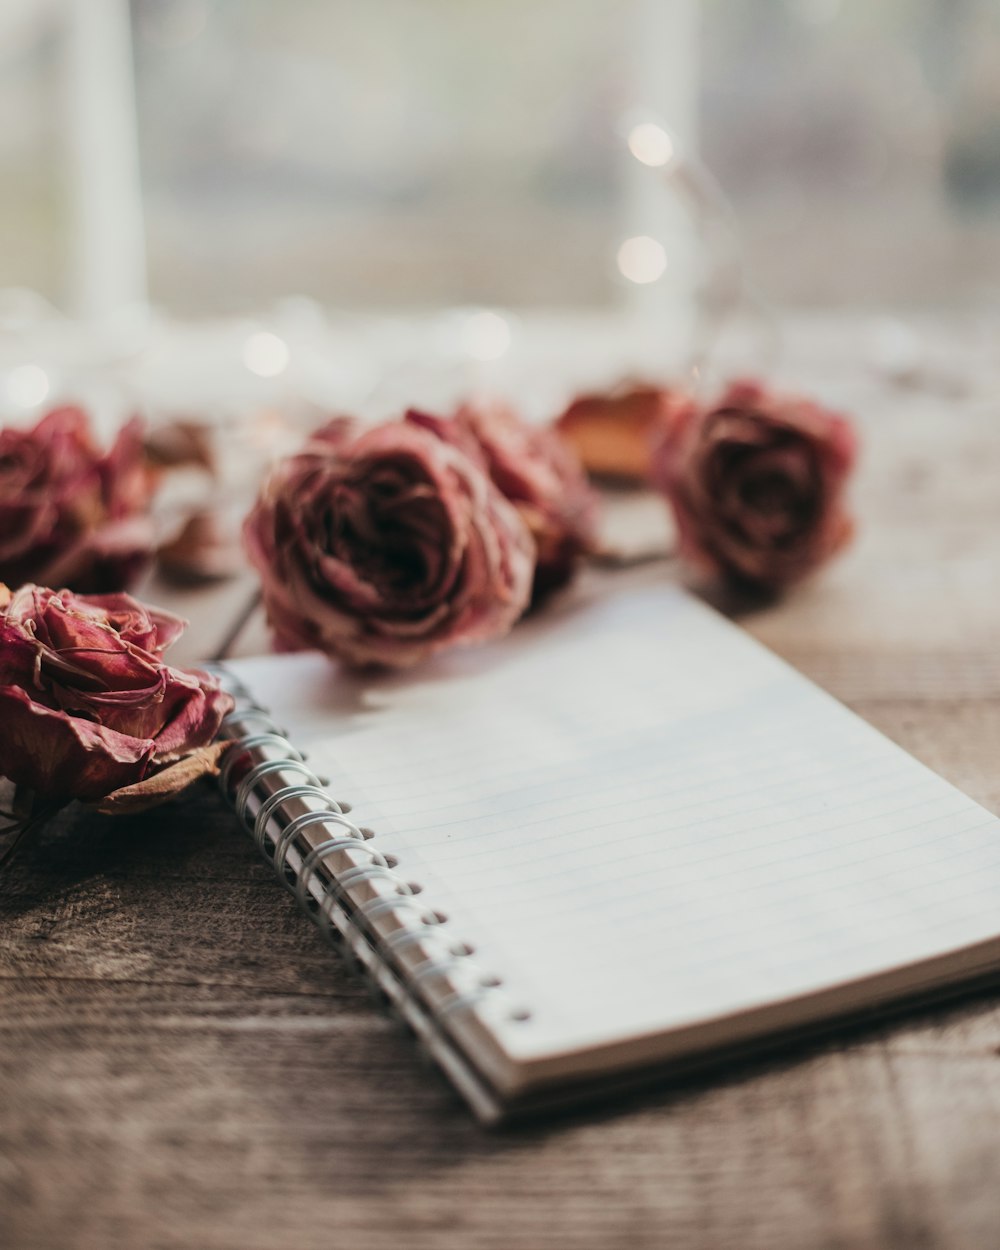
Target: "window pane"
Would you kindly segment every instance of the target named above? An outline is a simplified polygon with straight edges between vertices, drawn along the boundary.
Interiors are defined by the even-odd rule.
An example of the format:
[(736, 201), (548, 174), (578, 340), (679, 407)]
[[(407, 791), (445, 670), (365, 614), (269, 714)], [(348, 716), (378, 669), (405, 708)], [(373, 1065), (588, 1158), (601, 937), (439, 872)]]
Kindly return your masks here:
[(1000, 274), (1000, 7), (995, 0), (716, 0), (703, 6), (702, 142), (704, 155), (732, 198), (754, 272), (767, 292), (785, 303), (956, 303), (988, 295)]
[(619, 214), (617, 188), (621, 141), (615, 132), (625, 76), (622, 5), (616, 0), (509, 0), (500, 6), (477, 0), (281, 0), (172, 0), (134, 0), (136, 63), (152, 295), (176, 309), (238, 308), (296, 290), (340, 306), (397, 307), (466, 303), (533, 305), (602, 304), (614, 295), (609, 257)]

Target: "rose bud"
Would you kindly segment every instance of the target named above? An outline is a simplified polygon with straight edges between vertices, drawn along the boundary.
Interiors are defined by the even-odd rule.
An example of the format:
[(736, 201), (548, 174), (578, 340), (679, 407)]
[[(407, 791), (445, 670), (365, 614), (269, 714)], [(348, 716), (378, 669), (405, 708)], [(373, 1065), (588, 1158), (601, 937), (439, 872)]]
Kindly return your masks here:
[(48, 801), (100, 801), (100, 811), (135, 810), (170, 797), (203, 772), (210, 771), (224, 744), (212, 743), (224, 717), (234, 702), (208, 674), (169, 667), (161, 653), (182, 632), (184, 623), (173, 615), (150, 608), (124, 594), (84, 596), (27, 585), (13, 592), (0, 583), (0, 774)]
[(109, 453), (103, 454), (95, 443), (86, 414), (78, 408), (63, 408), (52, 411), (28, 431), (11, 428), (0, 429), (0, 580), (14, 587), (28, 581), (68, 586), (77, 591), (100, 592), (119, 590), (133, 583), (149, 562), (154, 542), (153, 525), (147, 514), (150, 483), (144, 465), (139, 423), (131, 420), (120, 432)]
[(845, 485), (856, 456), (856, 437), (850, 421), (805, 398), (778, 396), (756, 382), (733, 383), (714, 406), (700, 410), (693, 402), (677, 409), (656, 458), (656, 480), (670, 501), (677, 521), (681, 551), (711, 572), (764, 589), (777, 590), (805, 576), (849, 541), (853, 526), (844, 506)]
[(525, 610), (535, 565), (533, 543), (525, 523), (474, 461), (427, 430), (401, 420), (362, 432), (347, 420), (337, 420), (316, 434), (301, 452), (276, 465), (244, 525), (245, 548), (261, 576), (263, 598), (277, 646), (287, 649), (316, 648), (355, 665), (409, 666), (452, 645), (478, 642), (504, 635)]
[(463, 406), (451, 418), (441, 418), (412, 409), (405, 420), (428, 429), (480, 461), (502, 494), (515, 505), (528, 526), (536, 545), (536, 568), (532, 595), (535, 602), (570, 580), (582, 556), (595, 548), (599, 501), (572, 451), (550, 427), (531, 427), (520, 420), (510, 409), (498, 405), (489, 407)]
[(642, 486), (649, 483), (653, 453), (669, 422), (672, 409), (685, 399), (679, 393), (666, 388), (645, 385), (625, 388), (606, 394), (583, 395), (574, 400), (556, 422), (557, 434), (574, 449), (581, 463), (591, 477), (619, 485)]

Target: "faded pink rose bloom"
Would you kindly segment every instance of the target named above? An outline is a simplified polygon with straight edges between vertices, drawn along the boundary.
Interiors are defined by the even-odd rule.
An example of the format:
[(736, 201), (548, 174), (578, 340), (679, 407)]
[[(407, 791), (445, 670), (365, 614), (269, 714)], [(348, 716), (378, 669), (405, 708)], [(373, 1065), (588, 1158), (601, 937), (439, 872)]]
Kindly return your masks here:
[(525, 524), (479, 466), (454, 447), (414, 424), (398, 421), (365, 431), (341, 418), (317, 433), (301, 452), (278, 464), (267, 480), (244, 526), (245, 548), (261, 576), (263, 598), (277, 646), (287, 649), (316, 648), (355, 665), (412, 665), (452, 645), (480, 642), (506, 634), (527, 606), (534, 566), (533, 542)]
[(711, 572), (775, 591), (804, 577), (848, 542), (854, 528), (845, 506), (845, 486), (856, 457), (856, 435), (849, 420), (805, 398), (779, 396), (754, 381), (733, 382), (717, 403), (702, 410), (692, 402), (676, 409), (655, 461), (655, 479), (672, 504), (678, 527), (682, 552)]
[(536, 544), (536, 567), (533, 591), (534, 602), (566, 584), (575, 572), (582, 557), (596, 547), (599, 501), (575, 454), (551, 427), (526, 425), (511, 409), (501, 405), (480, 406), (465, 404), (451, 417), (443, 418), (415, 410), (408, 411), (406, 421), (430, 430), (481, 463), (502, 494), (519, 510)]
[(202, 751), (206, 769), (223, 716), (234, 707), (232, 698), (206, 673), (172, 668), (162, 661), (162, 652), (182, 631), (185, 623), (168, 613), (149, 608), (125, 594), (85, 596), (28, 585), (12, 592), (0, 583), (0, 775), (48, 800), (102, 800), (125, 787), (164, 800), (205, 768), (192, 769), (188, 761)]
[(28, 581), (67, 586), (76, 591), (101, 593), (120, 590), (133, 583), (150, 560), (154, 543), (153, 525), (147, 514), (150, 483), (144, 464), (139, 422), (135, 419), (123, 427), (111, 449), (105, 455), (95, 444), (86, 414), (77, 407), (54, 409), (31, 430), (0, 429), (0, 580), (14, 587)]

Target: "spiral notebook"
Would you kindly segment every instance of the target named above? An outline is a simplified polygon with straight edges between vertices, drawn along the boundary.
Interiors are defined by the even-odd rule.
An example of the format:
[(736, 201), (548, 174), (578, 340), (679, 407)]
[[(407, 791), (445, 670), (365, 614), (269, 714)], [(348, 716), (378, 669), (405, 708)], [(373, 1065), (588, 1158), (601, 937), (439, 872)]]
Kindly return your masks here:
[(595, 582), (491, 647), (453, 654), (409, 674), (352, 678), (311, 654), (236, 661), (224, 670), (239, 699), (224, 731), (241, 742), (227, 754), (222, 784), (256, 843), (325, 934), (364, 969), (485, 1122), (643, 1079), (896, 1003), (947, 991), (1000, 971), (1000, 823), (719, 615), (678, 588), (649, 581), (611, 592)]

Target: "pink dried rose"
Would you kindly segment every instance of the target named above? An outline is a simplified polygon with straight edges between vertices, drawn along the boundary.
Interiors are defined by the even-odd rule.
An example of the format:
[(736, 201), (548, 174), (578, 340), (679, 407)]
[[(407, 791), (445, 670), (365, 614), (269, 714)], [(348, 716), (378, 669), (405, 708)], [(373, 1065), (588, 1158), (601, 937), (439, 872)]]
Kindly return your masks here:
[(754, 381), (733, 382), (716, 404), (702, 410), (692, 402), (676, 409), (654, 464), (656, 480), (669, 499), (677, 522), (682, 553), (709, 571), (768, 590), (777, 590), (799, 580), (843, 547), (851, 537), (853, 525), (845, 505), (845, 487), (856, 457), (856, 435), (849, 420), (805, 398), (780, 396)]
[(410, 666), (452, 645), (480, 642), (506, 634), (528, 604), (534, 566), (534, 545), (525, 523), (477, 464), (457, 449), (416, 424), (398, 421), (365, 431), (341, 418), (318, 432), (301, 452), (277, 464), (243, 527), (248, 556), (261, 574), (263, 600), (277, 645), (285, 649), (316, 648), (355, 665)]
[(154, 544), (153, 525), (147, 513), (150, 483), (144, 464), (139, 422), (134, 419), (125, 426), (106, 455), (96, 446), (86, 414), (80, 408), (68, 407), (52, 410), (31, 430), (0, 429), (0, 580), (15, 587), (29, 581), (70, 587), (75, 591), (101, 593), (120, 590), (132, 584), (149, 562)]
[(13, 591), (0, 583), (0, 773), (49, 806), (77, 799), (98, 804), (98, 810), (112, 812), (140, 809), (171, 797), (201, 773), (212, 770), (226, 744), (212, 742), (234, 700), (206, 673), (174, 668), (163, 662), (162, 653), (183, 630), (184, 622), (171, 614), (147, 607), (125, 594), (86, 596), (29, 585)]
[(519, 510), (536, 544), (536, 568), (533, 589), (534, 602), (569, 582), (583, 556), (596, 548), (599, 502), (572, 449), (549, 427), (527, 425), (510, 409), (502, 405), (480, 406), (465, 404), (451, 417), (443, 418), (412, 409), (406, 415), (407, 422), (428, 429), (481, 464), (504, 496)]

